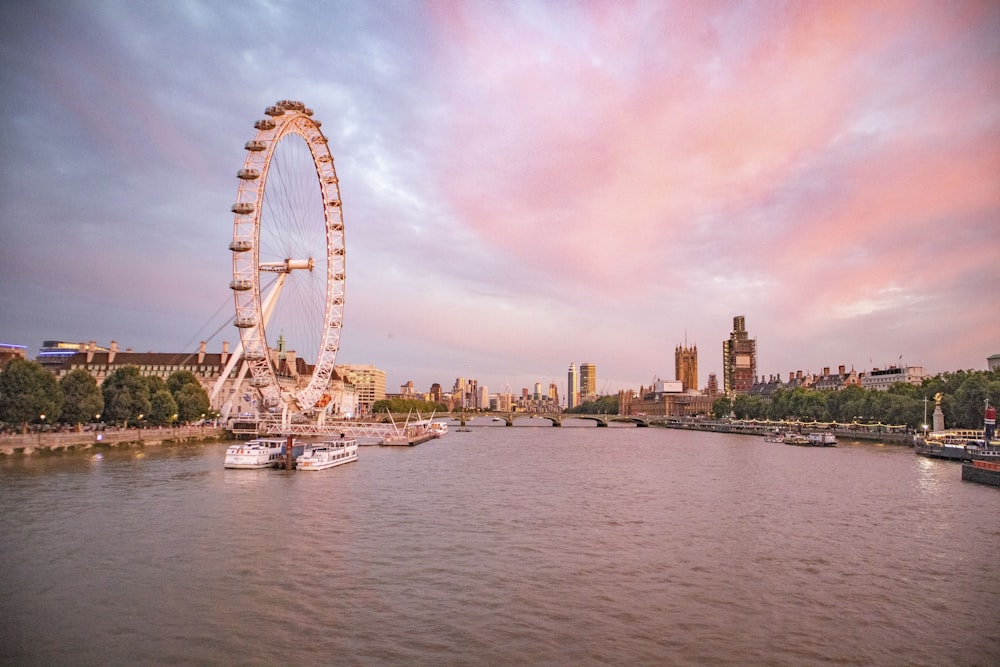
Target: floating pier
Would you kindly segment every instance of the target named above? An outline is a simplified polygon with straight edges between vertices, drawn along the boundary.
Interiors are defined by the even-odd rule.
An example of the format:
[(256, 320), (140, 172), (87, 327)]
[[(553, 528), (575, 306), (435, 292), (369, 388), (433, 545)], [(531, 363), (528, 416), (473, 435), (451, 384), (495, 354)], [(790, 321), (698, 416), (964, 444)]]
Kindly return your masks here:
[(993, 486), (1000, 487), (1000, 462), (996, 462), (979, 460), (975, 460), (970, 463), (963, 463), (962, 468), (962, 480), (969, 481)]

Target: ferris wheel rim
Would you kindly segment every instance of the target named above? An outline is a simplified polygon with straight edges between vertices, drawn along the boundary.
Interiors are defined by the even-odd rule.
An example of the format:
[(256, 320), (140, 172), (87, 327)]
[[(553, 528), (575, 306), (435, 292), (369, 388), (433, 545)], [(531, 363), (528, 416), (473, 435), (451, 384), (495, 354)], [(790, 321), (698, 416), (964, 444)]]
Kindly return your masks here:
[[(312, 412), (321, 403), (333, 374), (343, 317), (345, 266), (344, 228), (338, 180), (328, 142), (312, 112), (300, 102), (282, 100), (265, 110), (266, 117), (255, 122), (256, 136), (245, 144), (247, 154), (243, 167), (236, 173), (240, 182), (236, 202), (231, 209), (234, 214), (234, 234), (230, 249), (233, 254), (233, 279), (231, 283), (236, 310), (235, 324), (239, 331), (245, 362), (249, 370), (251, 386), (259, 392), (266, 407), (287, 406), (298, 412)], [(260, 258), (261, 224), (271, 160), (282, 141), (294, 135), (300, 136), (308, 148), (318, 184), (322, 207), (326, 257), (326, 284), (321, 331), (313, 371), (305, 387), (291, 390), (282, 387), (272, 355), (267, 329), (268, 307), (273, 308), (274, 304), (265, 304), (261, 283), (261, 272), (277, 273), (282, 282), (293, 269), (313, 268), (313, 259), (295, 261), (286, 258), (284, 268), (277, 262), (262, 263)]]

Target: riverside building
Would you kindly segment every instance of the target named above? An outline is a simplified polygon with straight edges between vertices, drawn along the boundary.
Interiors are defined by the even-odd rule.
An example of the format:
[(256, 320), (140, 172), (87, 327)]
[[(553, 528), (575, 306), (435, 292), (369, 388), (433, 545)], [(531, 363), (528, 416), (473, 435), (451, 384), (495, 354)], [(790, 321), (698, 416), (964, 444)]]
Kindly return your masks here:
[(596, 372), (596, 367), (594, 364), (585, 362), (580, 365), (580, 371), (579, 379), (580, 402), (595, 401), (597, 397), (596, 390), (597, 385)]
[(713, 397), (693, 391), (684, 391), (682, 382), (656, 380), (649, 387), (641, 386), (638, 392), (627, 390), (619, 392), (619, 414), (630, 416), (669, 417), (692, 417), (711, 413)]
[(386, 398), (386, 372), (372, 365), (337, 365), (334, 369), (336, 374), (354, 387), (355, 403), (356, 407), (354, 411), (354, 415), (370, 415), (373, 404)]
[(698, 369), (697, 346), (688, 347), (679, 345), (675, 347), (675, 380), (681, 381), (685, 391), (698, 391)]
[(872, 389), (880, 391), (887, 391), (893, 384), (904, 383), (919, 385), (926, 376), (925, 372), (923, 367), (911, 366), (902, 367), (890, 366), (889, 368), (883, 369), (874, 368), (861, 378), (861, 386), (866, 389)]
[(571, 362), (568, 371), (567, 406), (570, 410), (580, 404), (580, 390), (579, 377), (576, 365)]
[(745, 316), (741, 315), (733, 318), (733, 329), (729, 339), (723, 342), (723, 360), (724, 390), (727, 396), (738, 394), (747, 394), (753, 385), (757, 374), (757, 357), (756, 340), (749, 338), (745, 324)]
[[(241, 374), (238, 362), (225, 377), (222, 377), (232, 357), (228, 342), (223, 342), (221, 353), (207, 352), (205, 340), (201, 342), (196, 352), (136, 352), (128, 348), (121, 352), (117, 341), (111, 341), (108, 347), (99, 346), (93, 341), (86, 343), (67, 343), (59, 341), (46, 341), (41, 349), (37, 361), (59, 379), (74, 370), (83, 370), (90, 374), (100, 386), (108, 375), (125, 366), (136, 366), (143, 377), (157, 376), (165, 381), (177, 371), (187, 371), (193, 375), (212, 400), (212, 409), (219, 411), (223, 419), (234, 414), (258, 413), (257, 391), (251, 387), (246, 374)], [(314, 368), (291, 350), (286, 350), (282, 348), (270, 350), (282, 386), (291, 388), (307, 385)], [(344, 377), (340, 367), (336, 367), (330, 380), (329, 401), (324, 409), (332, 416), (353, 412), (355, 404), (354, 388)], [(384, 372), (382, 389), (384, 398)]]

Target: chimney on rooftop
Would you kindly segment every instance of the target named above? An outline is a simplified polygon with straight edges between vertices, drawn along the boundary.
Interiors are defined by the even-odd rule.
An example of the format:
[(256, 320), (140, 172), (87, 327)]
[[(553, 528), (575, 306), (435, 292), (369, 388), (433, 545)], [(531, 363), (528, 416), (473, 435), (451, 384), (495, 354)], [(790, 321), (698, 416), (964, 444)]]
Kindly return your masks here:
[(222, 346), (222, 352), (220, 362), (220, 364), (223, 368), (227, 364), (229, 355), (229, 341), (223, 341)]
[(198, 354), (198, 365), (203, 365), (206, 352), (206, 341), (201, 341)]
[(96, 341), (90, 341), (87, 347), (87, 362), (88, 364), (92, 362), (95, 353), (96, 347)]
[(845, 365), (840, 365), (838, 369), (839, 374), (841, 375), (845, 375), (846, 371), (846, 369)]
[(117, 342), (112, 340), (110, 343), (110, 349), (108, 355), (108, 362), (109, 366), (114, 363), (115, 357), (118, 351), (118, 346)]

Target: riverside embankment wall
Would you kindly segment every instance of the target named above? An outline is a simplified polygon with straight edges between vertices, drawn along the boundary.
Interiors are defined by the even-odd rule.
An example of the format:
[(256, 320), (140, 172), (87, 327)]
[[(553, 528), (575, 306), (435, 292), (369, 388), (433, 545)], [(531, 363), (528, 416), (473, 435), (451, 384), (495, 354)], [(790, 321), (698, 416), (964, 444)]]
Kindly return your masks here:
[[(909, 446), (913, 446), (913, 435), (909, 433), (880, 431), (876, 427), (870, 428), (848, 428), (810, 429), (806, 427), (778, 429), (782, 432), (798, 431), (804, 434), (813, 431), (820, 431), (833, 433), (837, 439), (845, 441), (856, 440), (872, 441)], [(651, 422), (650, 426), (721, 433), (752, 435), (758, 435), (762, 436), (775, 431), (777, 427), (754, 424), (723, 422), (668, 422)]]
[(0, 435), (0, 456), (30, 455), (38, 453), (48, 453), (95, 448), (143, 446), (156, 446), (164, 444), (203, 441), (216, 441), (226, 439), (228, 434), (222, 427), (202, 426), (182, 426), (184, 427), (115, 430), (48, 433), (36, 433), (8, 435)]

